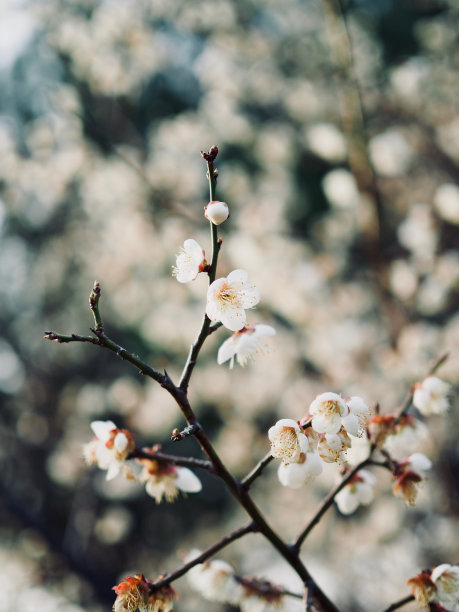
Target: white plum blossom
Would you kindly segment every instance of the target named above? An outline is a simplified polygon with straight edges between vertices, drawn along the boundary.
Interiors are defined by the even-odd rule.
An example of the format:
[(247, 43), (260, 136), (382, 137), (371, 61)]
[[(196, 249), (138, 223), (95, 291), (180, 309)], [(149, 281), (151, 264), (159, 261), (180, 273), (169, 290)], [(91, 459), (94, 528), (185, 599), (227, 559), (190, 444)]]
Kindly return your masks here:
[(443, 414), (448, 410), (449, 406), (448, 394), (450, 390), (450, 385), (439, 378), (434, 376), (428, 376), (423, 382), (416, 385), (413, 397), (413, 404), (425, 417), (434, 414)]
[(125, 429), (119, 430), (112, 421), (95, 421), (90, 424), (95, 436), (94, 440), (84, 446), (83, 453), (88, 465), (97, 464), (99, 468), (107, 470), (106, 480), (111, 480), (117, 476), (124, 465), (124, 463), (128, 456), (135, 449), (135, 444), (131, 433)]
[(349, 415), (349, 410), (343, 398), (337, 394), (332, 392), (326, 392), (317, 396), (310, 406), (309, 413), (312, 417), (312, 427), (316, 432), (321, 433), (335, 434), (341, 429), (343, 417)]
[(446, 563), (435, 567), (431, 570), (426, 570), (414, 577), (409, 579), (407, 583), (411, 588), (416, 601), (423, 609), (440, 609), (446, 612), (459, 612), (459, 566), (454, 566)]
[(248, 274), (245, 270), (237, 269), (230, 273), (227, 278), (221, 278), (216, 280), (208, 287), (207, 298), (206, 314), (212, 321), (216, 322), (221, 321), (223, 325), (232, 331), (240, 331), (246, 324), (246, 315), (245, 310), (253, 307), (259, 302), (260, 298), (258, 290), (254, 285), (247, 282)]
[(412, 415), (404, 415), (395, 426), (391, 425), (391, 431), (384, 440), (383, 447), (390, 454), (392, 458), (399, 460), (417, 451), (421, 444), (428, 438), (429, 434), (427, 426)]
[(341, 427), (340, 431), (335, 434), (320, 434), (318, 445), (318, 452), (321, 459), (327, 463), (334, 463), (332, 462), (343, 463), (346, 459), (346, 452), (351, 446), (351, 439), (344, 427)]
[(271, 443), (271, 453), (273, 457), (282, 459), (283, 464), (287, 465), (291, 463), (298, 463), (301, 459), (301, 455), (305, 453), (309, 450), (309, 443), (308, 439), (296, 421), (292, 419), (281, 419), (273, 426), (268, 430), (268, 436)]
[(341, 513), (346, 515), (351, 514), (357, 509), (359, 505), (368, 505), (374, 500), (374, 493), (373, 488), (375, 484), (376, 480), (373, 474), (366, 470), (362, 469), (351, 479), (335, 497), (335, 501)]
[(432, 466), (430, 459), (421, 453), (414, 453), (399, 463), (395, 475), (396, 480), (393, 487), (393, 491), (394, 495), (403, 499), (408, 506), (413, 506), (416, 501), (418, 491), (418, 487)]
[(314, 451), (303, 453), (302, 452), (300, 461), (286, 464), (283, 462), (279, 465), (278, 472), (278, 478), (282, 485), (294, 489), (301, 487), (321, 473), (323, 469), (323, 465), (318, 453)]
[(147, 494), (154, 498), (158, 504), (164, 499), (168, 502), (174, 501), (178, 495), (180, 490), (184, 493), (196, 493), (202, 490), (202, 485), (199, 479), (192, 471), (185, 467), (177, 466), (152, 459), (137, 459), (143, 465), (143, 469), (139, 479), (145, 486)]
[(349, 413), (342, 418), (342, 423), (347, 432), (356, 437), (362, 436), (365, 430), (370, 414), (370, 409), (362, 398), (357, 396), (353, 396), (350, 398), (345, 400)]
[[(302, 486), (309, 480), (320, 474), (323, 468), (322, 462), (318, 454), (297, 422), (291, 419), (281, 419), (272, 427), (268, 430), (268, 436), (271, 443), (271, 453), (273, 457), (283, 459), (278, 469), (278, 478), (282, 485), (292, 488), (298, 488)], [(315, 435), (312, 431), (311, 439)]]
[(204, 216), (215, 225), (219, 225), (228, 219), (230, 215), (229, 210), (227, 203), (220, 201), (215, 201), (215, 200), (208, 203), (205, 208)]
[(437, 589), (437, 597), (439, 602), (444, 608), (453, 612), (459, 612), (459, 566), (455, 566), (448, 564), (441, 564), (433, 569), (432, 572), (431, 578)]
[[(197, 564), (188, 571), (187, 575), (190, 585), (208, 600), (233, 604), (238, 605), (243, 594), (243, 589), (240, 583), (236, 579), (233, 567), (225, 561), (217, 559), (208, 560), (201, 564)], [(201, 554), (199, 550), (194, 550), (186, 557), (185, 562), (190, 562)]]
[(254, 358), (256, 354), (264, 352), (267, 348), (267, 344), (265, 338), (274, 335), (276, 332), (273, 327), (267, 325), (257, 324), (252, 326), (247, 326), (236, 332), (229, 338), (223, 342), (218, 351), (217, 360), (219, 365), (229, 360), (231, 369), (234, 365), (234, 357), (243, 368), (249, 360)]
[(176, 266), (173, 267), (173, 274), (177, 279), (178, 282), (185, 283), (195, 280), (199, 272), (203, 271), (207, 263), (204, 250), (200, 246), (194, 239), (186, 239), (176, 258)]

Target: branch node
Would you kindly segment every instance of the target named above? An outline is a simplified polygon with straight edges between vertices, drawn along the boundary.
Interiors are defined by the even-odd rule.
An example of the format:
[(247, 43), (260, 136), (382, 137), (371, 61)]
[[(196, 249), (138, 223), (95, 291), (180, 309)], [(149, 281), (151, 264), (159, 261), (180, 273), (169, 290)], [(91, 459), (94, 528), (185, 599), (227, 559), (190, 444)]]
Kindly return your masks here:
[(201, 425), (198, 422), (193, 424), (186, 427), (181, 431), (177, 428), (172, 431), (171, 440), (175, 442), (180, 441), (196, 433), (202, 429)]

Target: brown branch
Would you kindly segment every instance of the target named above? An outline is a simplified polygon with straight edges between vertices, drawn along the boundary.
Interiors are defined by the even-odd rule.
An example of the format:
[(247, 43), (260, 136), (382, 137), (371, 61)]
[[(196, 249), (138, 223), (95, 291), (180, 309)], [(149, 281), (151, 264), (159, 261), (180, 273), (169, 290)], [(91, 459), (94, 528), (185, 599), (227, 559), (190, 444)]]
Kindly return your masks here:
[(158, 590), (176, 580), (188, 572), (193, 567), (204, 562), (216, 553), (234, 541), (250, 533), (253, 533), (257, 531), (257, 527), (254, 522), (250, 522), (249, 524), (236, 530), (225, 536), (213, 545), (208, 548), (193, 560), (185, 564), (170, 574), (167, 575), (160, 580), (154, 583), (151, 588), (153, 593)]
[(265, 455), (251, 471), (245, 476), (241, 482), (241, 485), (247, 489), (248, 489), (257, 477), (261, 474), (264, 469), (274, 458), (270, 452)]
[(314, 515), (310, 520), (304, 529), (299, 535), (295, 541), (292, 548), (298, 552), (304, 541), (316, 524), (318, 524), (322, 517), (331, 506), (333, 504), (335, 497), (354, 476), (361, 469), (368, 465), (369, 461), (375, 447), (372, 447), (368, 458), (363, 461), (356, 466), (342, 479), (340, 483), (332, 489), (323, 501)]
[(178, 466), (203, 469), (212, 473), (215, 473), (211, 462), (197, 458), (191, 457), (184, 457), (171, 455), (145, 448), (140, 449), (136, 448), (129, 456), (128, 459), (133, 458), (156, 460), (162, 463), (167, 463)]

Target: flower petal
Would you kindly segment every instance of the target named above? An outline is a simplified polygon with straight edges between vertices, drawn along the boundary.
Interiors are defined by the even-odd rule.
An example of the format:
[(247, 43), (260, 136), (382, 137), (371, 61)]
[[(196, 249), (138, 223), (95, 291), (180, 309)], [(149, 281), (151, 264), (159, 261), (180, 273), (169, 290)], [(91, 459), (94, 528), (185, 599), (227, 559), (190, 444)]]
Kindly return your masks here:
[(202, 487), (201, 481), (199, 479), (190, 469), (183, 467), (177, 467), (176, 472), (177, 478), (175, 482), (175, 486), (179, 489), (184, 492), (195, 493), (201, 491)]

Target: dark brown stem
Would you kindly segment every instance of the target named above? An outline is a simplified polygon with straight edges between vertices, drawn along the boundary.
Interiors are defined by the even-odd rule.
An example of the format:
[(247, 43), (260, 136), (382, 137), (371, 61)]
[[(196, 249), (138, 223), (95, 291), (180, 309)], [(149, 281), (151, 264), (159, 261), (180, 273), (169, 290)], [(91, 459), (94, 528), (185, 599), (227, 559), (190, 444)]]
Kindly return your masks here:
[(271, 451), (265, 455), (251, 471), (244, 478), (241, 482), (241, 485), (247, 489), (248, 489), (257, 477), (260, 476), (265, 467), (272, 461), (274, 457), (272, 456)]
[(302, 544), (317, 523), (318, 524), (322, 517), (331, 506), (333, 503), (336, 495), (343, 489), (345, 485), (349, 483), (356, 473), (367, 465), (374, 450), (373, 446), (369, 456), (369, 457), (360, 463), (349, 472), (334, 489), (333, 488), (323, 501), (314, 515), (300, 534), (295, 541), (293, 548), (294, 550), (299, 551)]
[(254, 522), (250, 522), (249, 524), (236, 530), (224, 537), (207, 549), (194, 559), (160, 580), (154, 583), (151, 590), (154, 592), (176, 580), (188, 572), (193, 567), (204, 562), (226, 546), (249, 533), (253, 533), (257, 531), (257, 527)]
[(130, 454), (129, 458), (134, 458), (155, 460), (164, 463), (185, 467), (189, 467), (203, 469), (212, 473), (214, 473), (213, 467), (210, 461), (192, 457), (183, 457), (171, 455), (160, 452), (156, 452), (153, 450), (142, 448), (144, 449), (136, 449)]
[(410, 595), (392, 604), (387, 608), (382, 612), (391, 612), (398, 609), (415, 600), (414, 596)]

